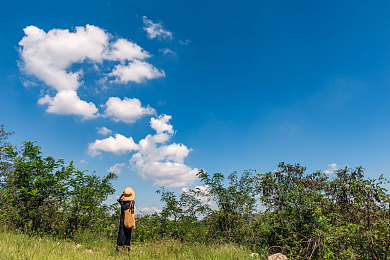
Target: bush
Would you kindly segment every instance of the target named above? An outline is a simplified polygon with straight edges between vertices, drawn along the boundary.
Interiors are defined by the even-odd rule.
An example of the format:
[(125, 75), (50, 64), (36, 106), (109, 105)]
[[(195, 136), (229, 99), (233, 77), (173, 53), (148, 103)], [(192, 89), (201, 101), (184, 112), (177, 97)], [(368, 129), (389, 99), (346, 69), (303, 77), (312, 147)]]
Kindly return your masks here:
[(33, 142), (24, 142), (21, 148), (17, 149), (11, 146), (6, 146), (1, 149), (10, 163), (7, 171), (2, 173), (1, 189), (2, 193), (2, 204), (3, 220), (10, 225), (29, 234), (50, 234), (58, 236), (73, 237), (79, 230), (92, 229), (101, 229), (102, 225), (109, 216), (109, 207), (103, 203), (109, 195), (114, 192), (111, 182), (116, 177), (113, 173), (101, 178), (93, 174), (89, 174), (85, 171), (78, 171), (72, 162), (66, 166), (63, 159), (56, 160), (52, 157), (43, 157), (40, 147)]

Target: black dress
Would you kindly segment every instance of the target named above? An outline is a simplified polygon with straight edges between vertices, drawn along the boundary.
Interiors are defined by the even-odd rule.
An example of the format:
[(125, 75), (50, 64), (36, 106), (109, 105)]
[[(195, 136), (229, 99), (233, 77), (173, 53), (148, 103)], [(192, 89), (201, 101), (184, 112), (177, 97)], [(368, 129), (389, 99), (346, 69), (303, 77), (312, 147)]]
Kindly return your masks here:
[(128, 201), (118, 200), (121, 206), (121, 212), (119, 230), (117, 240), (117, 246), (129, 246), (130, 244), (132, 229), (127, 229), (124, 225), (124, 220), (125, 210), (129, 210), (130, 206), (131, 208), (132, 213), (134, 213), (134, 201)]

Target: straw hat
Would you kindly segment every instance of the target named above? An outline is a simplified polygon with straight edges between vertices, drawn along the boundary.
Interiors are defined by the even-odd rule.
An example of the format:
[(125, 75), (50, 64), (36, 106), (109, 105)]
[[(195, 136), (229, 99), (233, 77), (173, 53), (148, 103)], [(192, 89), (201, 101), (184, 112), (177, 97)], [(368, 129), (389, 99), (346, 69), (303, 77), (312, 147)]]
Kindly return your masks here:
[(129, 201), (134, 200), (135, 196), (135, 193), (133, 189), (129, 187), (128, 187), (124, 190), (124, 194), (123, 201)]

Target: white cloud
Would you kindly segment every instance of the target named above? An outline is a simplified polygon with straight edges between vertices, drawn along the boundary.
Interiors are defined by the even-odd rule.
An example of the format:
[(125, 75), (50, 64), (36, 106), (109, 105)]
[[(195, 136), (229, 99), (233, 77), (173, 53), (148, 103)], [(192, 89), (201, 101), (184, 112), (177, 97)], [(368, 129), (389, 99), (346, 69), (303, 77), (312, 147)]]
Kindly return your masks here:
[(140, 46), (134, 43), (124, 39), (119, 38), (116, 42), (112, 44), (112, 48), (108, 55), (107, 54), (107, 59), (114, 60), (118, 60), (122, 61), (129, 60), (142, 60), (147, 58), (151, 56), (150, 55), (147, 51), (143, 50)]
[(329, 168), (323, 172), (326, 174), (330, 174), (333, 173), (338, 170), (339, 170), (338, 166), (339, 167), (336, 163), (331, 163), (333, 164), (328, 164)]
[(191, 40), (189, 39), (184, 40), (186, 41), (181, 40), (177, 41), (179, 42), (179, 44), (183, 45), (187, 45), (191, 43)]
[(137, 150), (138, 147), (136, 143), (134, 142), (132, 137), (128, 138), (122, 135), (116, 133), (115, 137), (109, 137), (105, 139), (100, 140), (96, 140), (92, 143), (90, 143), (88, 147), (88, 151), (91, 156), (95, 156), (100, 154), (100, 151), (110, 152), (116, 154), (120, 154)]
[(163, 49), (159, 49), (159, 53), (160, 52), (166, 55), (169, 54), (175, 55), (176, 53), (168, 48), (161, 48)]
[(98, 133), (102, 135), (107, 135), (112, 133), (112, 130), (109, 129), (103, 126), (103, 127), (98, 128)]
[(66, 69), (72, 64), (76, 62), (81, 62), (87, 58), (95, 62), (101, 62), (106, 47), (108, 43), (108, 36), (101, 28), (91, 25), (84, 27), (76, 27), (75, 33), (68, 30), (56, 29), (51, 30), (47, 33), (40, 29), (34, 26), (29, 26), (24, 29), (25, 35), (19, 43), (22, 46), (21, 55), (24, 62), (24, 68), (27, 73), (34, 75), (48, 85), (59, 91), (64, 90), (75, 90), (79, 87), (80, 83), (78, 82), (79, 72), (67, 72)]
[(157, 118), (151, 118), (150, 122), (151, 128), (152, 128), (159, 134), (165, 132), (171, 134), (173, 134), (173, 127), (169, 122), (172, 118), (172, 116), (167, 115), (163, 114), (165, 115), (161, 115)]
[(194, 182), (197, 178), (198, 169), (194, 168), (194, 169), (184, 164), (184, 160), (188, 155), (191, 150), (184, 145), (175, 143), (167, 145), (163, 144), (168, 141), (174, 132), (172, 126), (168, 123), (172, 116), (164, 115), (155, 118), (151, 118), (151, 127), (156, 130), (157, 134), (155, 135), (149, 135), (140, 141), (138, 147), (138, 152), (132, 156), (130, 163), (142, 179), (154, 179), (154, 185), (165, 186), (169, 188), (186, 186)]
[(143, 81), (156, 78), (165, 77), (165, 74), (163, 70), (159, 70), (152, 65), (148, 63), (143, 61), (136, 60), (126, 65), (116, 65), (112, 72), (108, 75), (117, 78), (111, 82), (118, 83), (123, 83), (134, 82), (139, 83)]
[(94, 103), (84, 101), (79, 98), (77, 91), (82, 83), (83, 69), (72, 70), (72, 65), (86, 63), (91, 64), (97, 71), (100, 67), (95, 64), (100, 64), (107, 59), (121, 64), (114, 66), (109, 76), (115, 77), (111, 82), (126, 83), (130, 81), (139, 82), (146, 80), (164, 76), (164, 72), (156, 68), (152, 65), (143, 61), (151, 55), (137, 44), (125, 39), (114, 37), (97, 26), (89, 25), (76, 27), (73, 32), (66, 29), (53, 29), (47, 32), (35, 26), (29, 26), (24, 29), (25, 35), (19, 43), (21, 60), (20, 67), (26, 73), (34, 76), (53, 89), (58, 93), (53, 96), (46, 95), (39, 100), (39, 104), (48, 104), (47, 112), (59, 114), (72, 114), (81, 116), (85, 119), (89, 119), (98, 116), (97, 108)]
[(156, 212), (159, 213), (163, 210), (159, 209), (158, 208), (153, 206), (154, 207), (144, 207), (136, 208), (136, 211), (141, 213), (148, 214), (152, 214)]
[(149, 39), (156, 39), (154, 38), (163, 39), (172, 39), (173, 37), (173, 33), (163, 28), (162, 23), (154, 23), (145, 16), (143, 16), (143, 20), (144, 26), (143, 28), (146, 32)]
[(107, 171), (107, 172), (112, 173), (114, 173), (118, 175), (122, 173), (122, 169), (125, 167), (125, 163), (116, 163), (116, 164), (110, 167)]
[(147, 115), (152, 115), (156, 113), (154, 109), (148, 106), (146, 107), (142, 107), (141, 103), (137, 98), (130, 99), (126, 97), (122, 100), (117, 97), (110, 97), (105, 105), (105, 111), (104, 116), (108, 117), (112, 117), (116, 121), (122, 121), (128, 123), (132, 123), (141, 117)]
[(197, 179), (196, 174), (198, 171), (197, 169), (193, 169), (186, 165), (181, 163), (169, 162), (163, 162), (150, 160), (146, 160), (141, 156), (136, 156), (142, 154), (138, 153), (133, 156), (132, 161), (138, 173), (138, 175), (144, 179), (153, 179), (156, 186), (165, 186), (169, 188), (175, 188), (185, 186), (193, 182)]
[[(176, 143), (166, 144), (171, 138), (174, 133), (173, 126), (168, 122), (172, 117), (168, 115), (162, 115), (156, 118), (151, 118), (150, 122), (151, 126), (157, 133), (153, 135), (149, 134), (137, 144), (133, 141), (132, 136), (128, 138), (117, 133), (114, 137), (110, 137), (101, 140), (97, 140), (89, 144), (88, 151), (91, 156), (96, 156), (102, 151), (118, 154), (135, 151), (130, 160), (130, 164), (140, 178), (154, 180), (154, 185), (163, 186), (170, 188), (187, 186), (193, 183), (197, 178), (198, 169), (186, 165), (184, 161), (191, 150), (186, 145)], [(117, 170), (120, 165), (114, 166), (110, 170)]]
[(98, 116), (98, 111), (96, 107), (92, 102), (88, 102), (81, 100), (78, 96), (76, 91), (72, 90), (62, 90), (57, 93), (54, 97), (50, 97), (48, 94), (38, 100), (38, 104), (43, 105), (48, 104), (46, 111), (50, 113), (59, 114), (74, 114), (82, 116), (85, 119), (89, 119), (94, 118)]

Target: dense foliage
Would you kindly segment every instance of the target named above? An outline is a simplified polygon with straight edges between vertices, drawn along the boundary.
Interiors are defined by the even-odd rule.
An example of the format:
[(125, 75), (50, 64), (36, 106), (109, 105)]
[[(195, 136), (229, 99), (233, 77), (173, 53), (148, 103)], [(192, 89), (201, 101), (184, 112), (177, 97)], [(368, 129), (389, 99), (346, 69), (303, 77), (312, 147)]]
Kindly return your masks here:
[(303, 166), (280, 163), (277, 171), (260, 174), (250, 171), (245, 172), (240, 176), (236, 173), (232, 173), (225, 184), (223, 174), (218, 173), (211, 175), (201, 170), (198, 175), (204, 186), (183, 192), (179, 199), (172, 192), (160, 191), (165, 205), (160, 214), (143, 217), (143, 228), (137, 231), (137, 236), (143, 240), (169, 237), (187, 241), (227, 243), (231, 242), (244, 245), (255, 251), (271, 253), (282, 252), (296, 259), (388, 259), (390, 246), (390, 196), (382, 186), (386, 181), (382, 176), (377, 180), (365, 179), (361, 167), (354, 169), (346, 168), (336, 171), (333, 176), (319, 172), (306, 174)]
[(22, 146), (18, 149), (12, 146), (3, 144), (1, 150), (2, 166), (0, 183), (1, 193), (0, 201), (1, 213), (1, 220), (13, 228), (32, 234), (49, 234), (67, 237), (71, 237), (81, 230), (98, 230), (105, 227), (110, 216), (109, 212), (110, 207), (103, 203), (107, 198), (107, 196), (115, 191), (112, 187), (111, 181), (117, 177), (111, 173), (102, 178), (77, 169), (72, 162), (66, 165), (63, 159), (55, 159), (51, 156), (43, 157), (40, 147), (33, 142), (24, 142)]
[[(180, 195), (162, 188), (157, 191), (161, 196), (163, 207), (160, 213), (137, 216), (137, 226), (132, 240), (142, 242), (166, 239), (173, 239), (188, 243), (236, 243), (263, 254), (281, 252), (295, 259), (388, 259), (390, 248), (390, 196), (384, 186), (387, 181), (382, 175), (379, 179), (366, 179), (362, 167), (353, 169), (346, 167), (331, 174), (325, 174), (321, 172), (307, 173), (305, 168), (298, 164), (294, 165), (280, 163), (276, 171), (265, 173), (246, 171), (241, 174), (234, 172), (227, 177), (220, 173), (210, 174), (202, 170), (197, 174), (202, 185), (192, 189), (184, 189)], [(0, 141), (0, 191), (1, 223), (29, 234), (46, 234), (77, 239), (84, 237), (100, 235), (115, 239), (119, 217), (119, 208), (104, 203), (109, 195), (114, 192), (111, 181), (117, 177), (113, 174), (102, 177), (79, 170), (71, 163), (67, 165), (63, 159), (55, 159), (51, 157), (43, 157), (40, 147), (33, 142), (26, 142), (18, 149), (6, 143), (8, 134), (1, 126)]]

